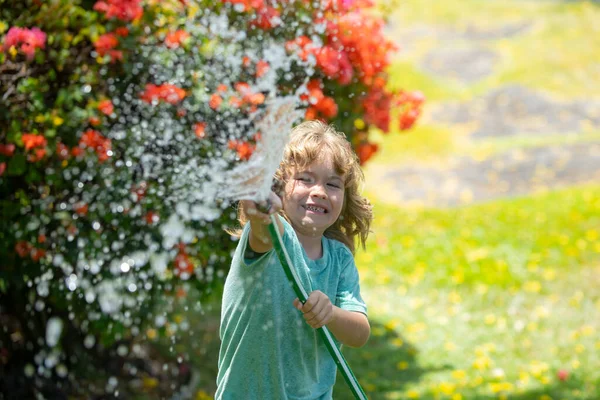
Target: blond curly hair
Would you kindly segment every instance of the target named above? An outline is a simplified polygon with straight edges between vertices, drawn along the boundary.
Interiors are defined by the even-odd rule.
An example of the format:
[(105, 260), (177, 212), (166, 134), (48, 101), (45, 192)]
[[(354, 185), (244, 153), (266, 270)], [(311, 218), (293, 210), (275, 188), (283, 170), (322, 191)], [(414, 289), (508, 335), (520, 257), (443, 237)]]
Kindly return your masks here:
[[(290, 140), (284, 151), (283, 159), (275, 174), (275, 184), (273, 190), (281, 197), (284, 188), (294, 169), (306, 167), (326, 155), (331, 156), (336, 173), (345, 178), (344, 188), (345, 192), (341, 213), (337, 221), (323, 233), (326, 237), (340, 241), (348, 247), (354, 255), (357, 242), (364, 250), (373, 217), (372, 207), (368, 200), (359, 193), (364, 180), (364, 175), (360, 167), (359, 161), (344, 133), (339, 132), (332, 126), (317, 120), (303, 122), (291, 130)], [(239, 221), (242, 226), (247, 222), (247, 218), (241, 206), (238, 210)], [(280, 214), (287, 219), (283, 209)]]

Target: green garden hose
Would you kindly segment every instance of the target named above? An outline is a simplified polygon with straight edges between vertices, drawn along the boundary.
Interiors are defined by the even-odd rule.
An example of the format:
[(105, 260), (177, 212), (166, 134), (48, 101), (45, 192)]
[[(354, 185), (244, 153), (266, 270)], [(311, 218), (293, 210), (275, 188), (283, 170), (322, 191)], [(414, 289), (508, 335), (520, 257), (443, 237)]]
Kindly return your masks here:
[[(296, 295), (302, 304), (306, 302), (308, 295), (301, 283), (291, 260), (286, 250), (283, 245), (282, 237), (277, 227), (276, 214), (270, 214), (271, 222), (269, 225), (269, 230), (276, 253), (288, 279), (291, 283)], [(361, 400), (367, 400), (367, 397), (344, 357), (336, 345), (332, 335), (326, 326), (317, 329), (331, 355), (356, 399)]]

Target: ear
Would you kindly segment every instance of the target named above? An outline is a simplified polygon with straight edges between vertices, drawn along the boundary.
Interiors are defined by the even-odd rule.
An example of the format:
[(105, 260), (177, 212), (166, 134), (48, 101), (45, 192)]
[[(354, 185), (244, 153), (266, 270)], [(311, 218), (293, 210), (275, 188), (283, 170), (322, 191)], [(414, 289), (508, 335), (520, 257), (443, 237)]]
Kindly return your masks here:
[(281, 178), (275, 177), (273, 180), (272, 187), (271, 185), (271, 190), (281, 198), (283, 198), (284, 191), (285, 187), (285, 183)]

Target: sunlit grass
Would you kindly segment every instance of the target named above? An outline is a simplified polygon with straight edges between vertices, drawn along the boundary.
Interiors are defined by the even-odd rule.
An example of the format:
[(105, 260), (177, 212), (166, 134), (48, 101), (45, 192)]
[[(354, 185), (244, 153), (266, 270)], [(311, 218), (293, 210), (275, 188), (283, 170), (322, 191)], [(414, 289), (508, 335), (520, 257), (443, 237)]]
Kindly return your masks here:
[[(372, 340), (364, 349), (345, 351), (359, 379), (374, 398), (395, 399), (485, 399), (516, 398), (524, 400), (555, 399), (595, 399), (600, 381), (599, 337), (600, 319), (589, 317), (600, 313), (600, 298), (596, 284), (600, 278), (600, 186), (586, 186), (523, 198), (502, 200), (450, 210), (402, 209), (376, 202), (377, 217), (368, 251), (359, 253), (357, 259), (373, 326)], [(335, 398), (348, 399), (346, 390), (340, 382)], [(562, 369), (568, 374), (564, 381), (558, 377)]]
[(389, 70), (390, 79), (388, 84), (390, 89), (415, 90), (419, 90), (426, 94), (427, 102), (449, 100), (462, 100), (469, 99), (472, 95), (467, 87), (445, 79), (436, 78), (420, 70), (414, 62), (407, 62), (399, 60), (393, 63)]
[(459, 133), (457, 129), (450, 129), (449, 127), (441, 125), (421, 125), (417, 124), (411, 130), (402, 132), (391, 132), (386, 134), (376, 131), (371, 132), (370, 140), (379, 145), (379, 150), (375, 157), (374, 162), (378, 165), (398, 164), (415, 161), (425, 162), (444, 157), (452, 153), (456, 148), (457, 137)]

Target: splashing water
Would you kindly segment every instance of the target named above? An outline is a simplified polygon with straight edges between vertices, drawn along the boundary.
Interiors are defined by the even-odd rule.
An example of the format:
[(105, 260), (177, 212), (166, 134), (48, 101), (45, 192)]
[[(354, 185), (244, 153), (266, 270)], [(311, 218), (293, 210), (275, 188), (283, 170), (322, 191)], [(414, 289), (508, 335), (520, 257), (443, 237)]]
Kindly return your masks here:
[(235, 200), (251, 200), (258, 202), (266, 200), (271, 189), (273, 175), (281, 162), (283, 151), (289, 139), (291, 125), (302, 117), (302, 112), (296, 108), (297, 100), (293, 97), (287, 97), (272, 101), (257, 126), (263, 138), (257, 143), (256, 149), (247, 163), (241, 163), (224, 175), (224, 180), (220, 184), (219, 197)]

